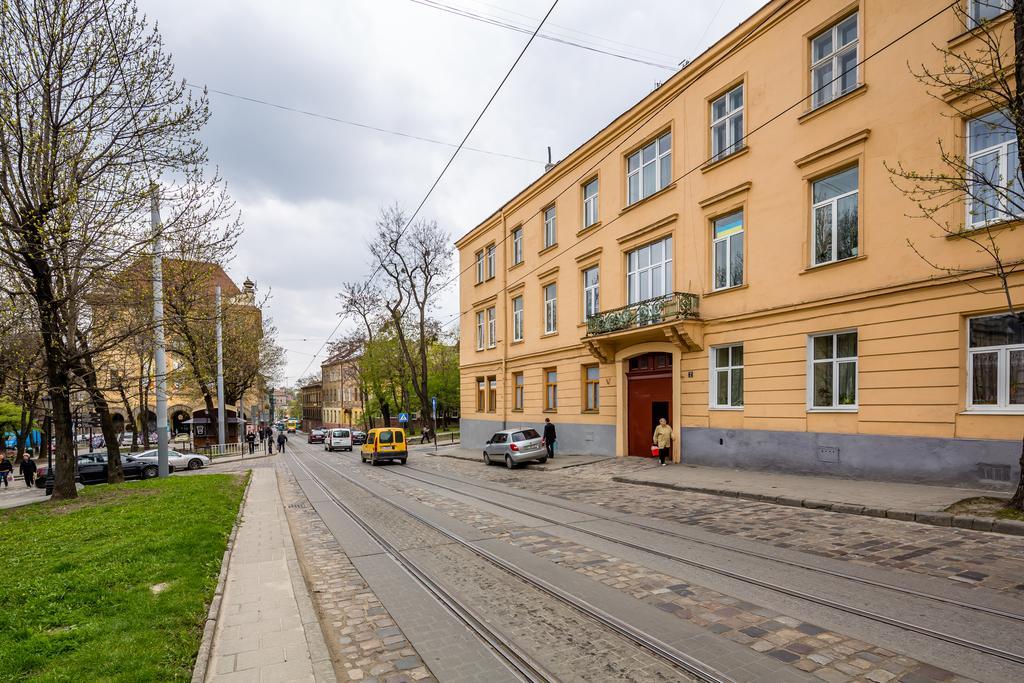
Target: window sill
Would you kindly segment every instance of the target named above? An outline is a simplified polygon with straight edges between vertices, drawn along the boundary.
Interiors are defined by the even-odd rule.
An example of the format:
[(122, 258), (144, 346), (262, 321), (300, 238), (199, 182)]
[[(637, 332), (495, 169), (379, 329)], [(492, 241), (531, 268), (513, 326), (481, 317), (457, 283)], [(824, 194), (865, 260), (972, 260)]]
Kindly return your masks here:
[(969, 408), (959, 412), (958, 415), (1002, 415), (1017, 416), (1024, 415), (1024, 408)]
[(845, 264), (862, 261), (866, 259), (867, 255), (859, 255), (854, 257), (825, 263), (817, 265), (808, 266), (803, 270), (798, 273), (798, 275), (802, 275)]
[(553, 244), (543, 248), (538, 253), (538, 255), (543, 255), (549, 252), (553, 251), (559, 247), (557, 242)]
[[(959, 46), (979, 34), (982, 30), (982, 26), (976, 26), (966, 30), (948, 40), (947, 47), (951, 49)], [(1001, 14), (987, 21), (986, 25), (990, 30), (1012, 18), (1012, 11), (1006, 10)]]
[[(848, 92), (829, 102), (818, 107), (805, 112), (796, 119), (801, 124), (814, 118), (819, 115), (836, 107), (843, 103), (860, 95), (866, 92), (867, 88), (867, 84), (861, 83)], [(806, 98), (810, 99), (811, 95)]]
[(601, 412), (599, 410), (591, 409), (584, 409), (586, 410), (581, 410), (581, 414), (585, 414), (594, 415), (598, 414)]
[(514, 408), (510, 410), (510, 412), (519, 413), (521, 413), (525, 411), (521, 408)]
[(676, 187), (677, 182), (673, 182), (668, 185), (653, 193), (628, 205), (619, 211), (620, 216), (632, 210), (637, 207), (652, 201)]
[(508, 268), (508, 272), (516, 269), (524, 265), (526, 260), (522, 260), (517, 263), (515, 263)]
[(555, 330), (557, 331), (543, 333), (540, 337), (542, 339), (550, 337), (557, 336), (559, 331)]
[(742, 156), (749, 152), (750, 148), (749, 145), (744, 144), (742, 148), (724, 157), (707, 162), (700, 167), (702, 174), (714, 168), (716, 168), (732, 160)]
[(719, 406), (711, 405), (708, 410), (717, 411), (736, 412), (740, 412), (744, 410), (744, 406)]
[(858, 412), (859, 408), (858, 406), (838, 406), (834, 407), (810, 407), (806, 409), (806, 413), (854, 413)]
[(495, 275), (491, 275), (487, 277), (484, 282), (490, 282), (490, 281), (495, 279)]
[(576, 234), (578, 237), (583, 235), (589, 232), (600, 228), (602, 224), (600, 220), (593, 223), (578, 230)]
[(518, 339), (520, 340), (515, 340), (510, 343), (510, 346), (514, 346), (516, 345), (523, 344), (525, 340), (521, 339)]
[(1024, 221), (1020, 218), (1009, 218), (1011, 219), (999, 220), (973, 227), (964, 227), (960, 232), (946, 235), (946, 239), (951, 240), (962, 239), (966, 239), (975, 234), (982, 234), (986, 231), (1000, 231), (1006, 229), (1012, 230), (1023, 225)]
[(713, 290), (704, 294), (703, 297), (705, 298), (727, 293), (739, 290), (747, 289), (749, 286), (748, 282), (744, 284), (718, 289)]

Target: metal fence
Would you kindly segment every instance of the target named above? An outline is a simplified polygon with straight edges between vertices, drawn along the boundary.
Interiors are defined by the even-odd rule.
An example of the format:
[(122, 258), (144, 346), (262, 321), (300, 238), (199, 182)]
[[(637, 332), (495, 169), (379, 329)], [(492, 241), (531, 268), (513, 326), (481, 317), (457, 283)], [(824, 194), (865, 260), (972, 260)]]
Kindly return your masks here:
[(233, 443), (219, 444), (215, 444), (197, 449), (198, 453), (213, 458), (228, 456), (240, 456), (245, 454), (243, 449), (247, 449), (247, 444), (235, 442)]

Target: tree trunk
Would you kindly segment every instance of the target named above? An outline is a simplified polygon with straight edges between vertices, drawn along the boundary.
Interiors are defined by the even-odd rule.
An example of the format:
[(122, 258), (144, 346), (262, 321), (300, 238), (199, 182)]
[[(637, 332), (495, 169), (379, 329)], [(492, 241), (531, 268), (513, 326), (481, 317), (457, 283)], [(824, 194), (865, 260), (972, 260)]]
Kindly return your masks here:
[(27, 411), (23, 405), (21, 411), (20, 424), (16, 436), (16, 453), (15, 462), (19, 461), (23, 458), (26, 448), (26, 441), (31, 429), (32, 419), (31, 409)]
[(1020, 471), (1018, 485), (1016, 490), (1013, 496), (1008, 503), (1008, 507), (1018, 511), (1024, 512), (1024, 438), (1022, 438), (1021, 453), (1019, 460), (1019, 465)]
[(76, 452), (69, 389), (71, 385), (71, 370), (61, 329), (58, 306), (52, 292), (48, 264), (36, 259), (29, 259), (33, 272), (36, 288), (34, 295), (40, 320), (40, 332), (43, 344), (47, 378), (53, 413), (53, 426), (56, 443), (54, 458), (54, 478), (52, 499), (56, 500), (77, 498), (78, 494), (75, 484), (76, 472)]
[(97, 377), (89, 348), (83, 335), (79, 334), (80, 354), (77, 363), (77, 371), (85, 386), (95, 410), (100, 417), (101, 427), (107, 454), (108, 470), (108, 483), (120, 483), (124, 481), (123, 468), (119, 450), (119, 438), (115, 431), (112, 418), (106, 398), (98, 385)]

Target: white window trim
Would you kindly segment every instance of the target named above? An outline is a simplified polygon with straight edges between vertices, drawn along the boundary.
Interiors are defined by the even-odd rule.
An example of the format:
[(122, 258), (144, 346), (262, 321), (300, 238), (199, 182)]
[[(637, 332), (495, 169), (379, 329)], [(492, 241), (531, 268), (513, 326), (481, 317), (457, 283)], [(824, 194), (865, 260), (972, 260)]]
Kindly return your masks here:
[(494, 278), (496, 274), (496, 246), (492, 244), (486, 247), (487, 278), (488, 279)]
[[(732, 280), (732, 267), (731, 238), (735, 236), (734, 234), (718, 238), (713, 237), (712, 246), (712, 287), (713, 291), (722, 291), (737, 287), (741, 287), (744, 283), (742, 276), (739, 284), (730, 284)], [(726, 285), (719, 287), (715, 285), (716, 274), (717, 272), (716, 245), (720, 242), (725, 242), (726, 258)], [(742, 222), (743, 226), (738, 234), (745, 240), (745, 222)], [(742, 210), (730, 213), (719, 217), (719, 219), (738, 213), (744, 214), (746, 213)], [(714, 224), (718, 219), (712, 220), (712, 236), (714, 233)], [(741, 220), (745, 221), (745, 215), (743, 215)]]
[[(971, 28), (976, 28), (981, 25), (981, 21), (977, 17), (975, 12), (976, 8), (976, 4), (975, 0), (968, 0), (968, 13), (971, 24)], [(1009, 11), (1012, 7), (1012, 0), (985, 0), (985, 4), (992, 5), (997, 5), (1002, 8), (1003, 12)], [(986, 21), (992, 21), (997, 17), (993, 17)]]
[(523, 235), (523, 230), (520, 226), (512, 231), (512, 241), (513, 265), (517, 265), (523, 262), (523, 245), (522, 241)]
[[(1008, 212), (1009, 202), (1004, 186), (1004, 191), (999, 194), (999, 206), (994, 217), (986, 221), (972, 219), (971, 195), (967, 199), (965, 209), (966, 214), (965, 219), (966, 228), (970, 230), (980, 229), (990, 225), (1014, 219), (1013, 215)], [(1016, 136), (1012, 139), (983, 149), (972, 153), (968, 153), (966, 163), (968, 169), (973, 168), (974, 159), (999, 151), (999, 176), (1005, 183), (1009, 176), (1007, 164), (1009, 147), (1017, 145)], [(970, 150), (970, 133), (971, 123), (982, 117), (975, 117), (966, 121), (967, 150)], [(1017, 187), (1018, 192), (1022, 189)]]
[(484, 311), (476, 311), (476, 350), (480, 351), (484, 349), (485, 333), (485, 324)]
[[(581, 279), (583, 287), (583, 321), (585, 322), (590, 316), (600, 314), (600, 273), (599, 266), (594, 265), (585, 269), (581, 273)], [(595, 283), (588, 286), (586, 283), (586, 274), (591, 271), (595, 271), (597, 276)], [(593, 298), (594, 310), (588, 314), (588, 306)]]
[[(975, 316), (967, 320), (967, 365), (966, 412), (973, 414), (1004, 414), (1017, 415), (1024, 414), (1024, 405), (1010, 405), (1009, 400), (1009, 352), (1014, 351), (1024, 351), (1024, 344), (1016, 344), (980, 347), (970, 347), (970, 321), (980, 319), (1002, 315), (998, 314)], [(997, 394), (997, 404), (973, 404), (973, 356), (980, 353), (991, 353), (997, 351), (997, 375), (998, 379)]]
[[(859, 164), (812, 180), (811, 185), (812, 199), (814, 184), (840, 174), (851, 168), (857, 168), (857, 189), (816, 203), (812, 203), (811, 212), (811, 246), (810, 261), (811, 267), (822, 266), (833, 263), (854, 259), (860, 255), (859, 243), (860, 239), (860, 219), (861, 215), (859, 201), (860, 179), (860, 168)], [(837, 258), (838, 242), (838, 202), (843, 199), (857, 194), (857, 210), (858, 254), (841, 259)], [(817, 209), (831, 204), (831, 256), (829, 260), (817, 262), (815, 257), (817, 252), (816, 245), (817, 240), (816, 217)]]
[[(859, 412), (859, 355), (861, 342), (857, 328), (850, 328), (841, 330), (808, 334), (807, 339), (806, 396), (807, 412)], [(833, 357), (829, 359), (822, 359), (819, 363), (831, 362), (833, 366), (833, 406), (814, 406), (813, 401), (813, 373), (815, 362), (813, 355), (813, 344), (815, 338), (833, 336)], [(854, 374), (855, 388), (854, 403), (850, 405), (835, 405), (839, 392), (839, 381), (838, 362), (851, 362), (851, 358), (854, 365)], [(837, 336), (849, 333), (857, 333), (857, 341), (858, 355), (853, 357), (844, 357), (840, 358), (836, 355), (837, 347)]]
[(484, 281), (484, 250), (480, 250), (475, 253), (476, 265), (476, 283), (479, 284)]
[[(731, 377), (731, 371), (735, 369), (744, 370), (746, 357), (744, 348), (744, 364), (738, 365), (731, 365), (726, 368), (717, 367), (716, 351), (723, 348), (744, 347), (743, 342), (736, 342), (709, 347), (709, 410), (740, 411), (745, 410), (745, 404), (737, 406), (731, 405), (731, 396), (727, 396), (727, 404), (718, 404), (717, 371), (722, 370), (729, 370), (729, 381), (728, 385), (730, 395), (732, 390)], [(744, 394), (746, 375), (744, 371)]]
[[(544, 322), (545, 334), (552, 334), (557, 332), (557, 286), (554, 282), (547, 285), (543, 285), (542, 294), (544, 298)], [(554, 294), (549, 300), (548, 294), (549, 287)]]
[[(513, 317), (513, 341), (518, 342), (523, 340), (523, 310), (524, 300), (522, 296), (513, 297), (512, 303)], [(519, 307), (517, 311), (516, 304), (518, 301)]]
[[(631, 205), (643, 200), (667, 187), (671, 181), (671, 176), (667, 179), (661, 177), (661, 162), (664, 157), (671, 157), (672, 150), (670, 142), (666, 151), (659, 151), (661, 141), (665, 136), (670, 135), (670, 131), (666, 131), (627, 156), (627, 205)], [(655, 180), (654, 184), (655, 188), (650, 194), (644, 194), (644, 168), (652, 164)], [(636, 199), (630, 199), (629, 194), (630, 180), (637, 175), (637, 183), (638, 195)], [(652, 146), (654, 147), (654, 157), (652, 161), (644, 163), (643, 158), (643, 151)], [(628, 171), (630, 160), (638, 156), (636, 170)]]
[(486, 310), (487, 330), (487, 344), (488, 348), (496, 348), (496, 307), (491, 307)]
[[(833, 51), (810, 65), (811, 85), (810, 101), (813, 110), (824, 106), (853, 90), (860, 84), (860, 63), (859, 54), (861, 31), (859, 20), (859, 12), (855, 12), (838, 21), (825, 31), (822, 31), (811, 37), (809, 48), (813, 59), (813, 41), (827, 32), (831, 32)], [(826, 87), (831, 93), (828, 99), (816, 104), (815, 100), (819, 93), (814, 88), (814, 73), (816, 68), (830, 61), (832, 62), (832, 82)], [(855, 72), (854, 77), (855, 85), (849, 90), (845, 92), (838, 92), (842, 85), (842, 74), (839, 69), (839, 57), (846, 54), (852, 49), (855, 53)], [(857, 31), (857, 36), (855, 40), (839, 49), (834, 49), (838, 42), (838, 27), (852, 17), (856, 17)]]
[[(632, 304), (660, 296), (664, 296), (673, 292), (674, 276), (672, 269), (673, 257), (671, 251), (672, 236), (670, 235), (658, 240), (641, 246), (626, 253), (627, 280), (626, 284), (628, 304)], [(648, 271), (652, 271), (659, 263), (662, 267), (662, 276), (665, 291), (660, 295), (652, 295), (645, 299), (639, 299), (639, 274)], [(636, 270), (631, 270), (630, 255), (660, 242), (663, 243), (663, 260), (656, 264), (652, 262), (644, 268), (637, 266)], [(634, 299), (630, 279), (635, 276), (637, 285), (637, 298)], [(651, 289), (653, 293), (653, 280)], [(639, 255), (637, 261), (639, 262)]]
[[(598, 201), (600, 189), (599, 184), (599, 178), (595, 178), (583, 184), (583, 227), (587, 228), (599, 222)], [(595, 188), (594, 194), (587, 196), (587, 188), (593, 184)]]
[[(737, 116), (743, 117), (745, 108), (745, 101), (746, 91), (743, 89), (743, 98), (739, 107), (729, 110), (731, 100), (730, 95), (738, 89), (745, 88), (743, 83), (737, 85), (713, 100), (710, 105), (710, 110), (713, 118), (715, 103), (722, 99), (726, 101), (726, 113), (717, 119), (713, 119), (710, 126), (711, 134), (712, 162), (723, 159), (742, 150), (745, 142), (745, 135), (741, 136), (740, 140), (734, 140), (731, 119)], [(727, 143), (724, 149), (716, 152), (714, 148), (715, 142), (715, 128), (720, 125), (725, 125)]]
[(544, 249), (557, 244), (557, 214), (556, 207), (553, 205), (544, 209), (543, 218), (544, 216)]

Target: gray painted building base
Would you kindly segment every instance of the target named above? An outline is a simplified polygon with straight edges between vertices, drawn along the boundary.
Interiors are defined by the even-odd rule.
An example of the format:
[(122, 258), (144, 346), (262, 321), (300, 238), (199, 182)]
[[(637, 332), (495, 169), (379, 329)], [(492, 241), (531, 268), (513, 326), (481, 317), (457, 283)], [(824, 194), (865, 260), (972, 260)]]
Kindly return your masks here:
[(693, 428), (683, 428), (682, 433), (682, 458), (685, 463), (723, 467), (916, 483), (954, 485), (1006, 489), (1018, 480), (1021, 442), (1017, 441), (930, 438), (924, 437)]
[[(556, 453), (575, 454), (602, 455), (615, 456), (616, 428), (611, 425), (601, 425), (570, 423), (564, 423), (553, 419), (557, 432)], [(463, 448), (481, 450), (485, 442), (497, 431), (521, 427), (531, 427), (543, 433), (543, 422), (523, 421), (510, 419), (506, 424), (498, 420), (483, 420), (463, 418), (460, 422), (460, 441)]]

